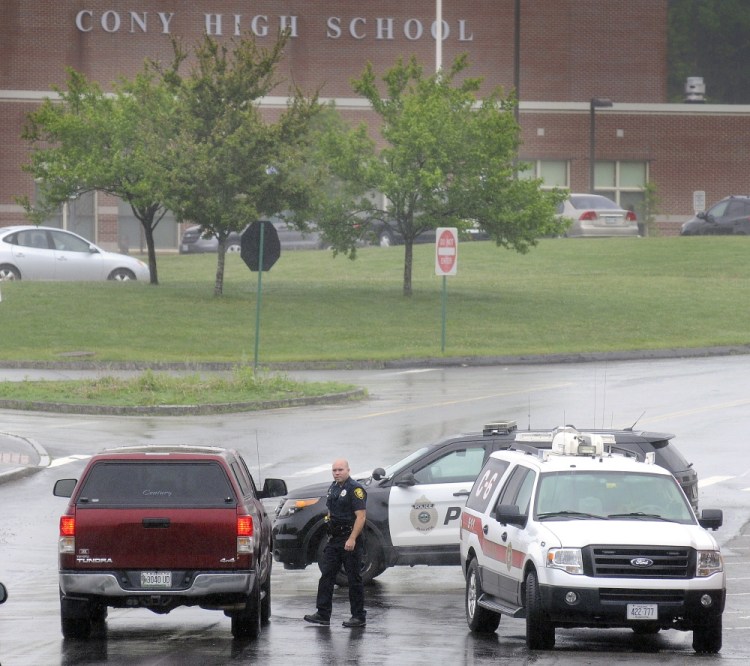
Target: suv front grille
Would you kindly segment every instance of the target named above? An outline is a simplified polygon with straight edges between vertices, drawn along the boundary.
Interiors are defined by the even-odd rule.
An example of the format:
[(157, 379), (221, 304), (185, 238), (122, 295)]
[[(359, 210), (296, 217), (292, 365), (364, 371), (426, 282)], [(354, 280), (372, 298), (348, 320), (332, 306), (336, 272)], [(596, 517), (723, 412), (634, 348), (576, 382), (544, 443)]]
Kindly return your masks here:
[(636, 589), (632, 590), (626, 589), (603, 588), (599, 590), (600, 603), (652, 603), (663, 604), (667, 603), (680, 604), (684, 603), (685, 595), (684, 590), (644, 590)]
[(695, 570), (695, 552), (692, 548), (676, 547), (630, 546), (606, 546), (594, 545), (583, 549), (585, 575), (596, 577), (625, 578), (656, 578), (689, 579)]

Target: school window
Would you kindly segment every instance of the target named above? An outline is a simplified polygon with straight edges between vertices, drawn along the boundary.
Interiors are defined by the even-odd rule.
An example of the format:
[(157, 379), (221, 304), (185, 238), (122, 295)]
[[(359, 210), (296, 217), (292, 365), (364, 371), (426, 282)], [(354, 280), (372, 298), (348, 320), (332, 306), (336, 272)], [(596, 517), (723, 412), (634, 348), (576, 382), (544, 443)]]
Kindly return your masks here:
[(630, 161), (597, 161), (595, 165), (595, 192), (616, 201), (623, 209), (641, 210), (644, 199), (644, 189), (648, 181), (648, 162)]
[(569, 165), (567, 161), (563, 160), (533, 160), (524, 162), (531, 168), (519, 172), (519, 178), (528, 179), (538, 178), (543, 180), (542, 189), (563, 188), (569, 188)]

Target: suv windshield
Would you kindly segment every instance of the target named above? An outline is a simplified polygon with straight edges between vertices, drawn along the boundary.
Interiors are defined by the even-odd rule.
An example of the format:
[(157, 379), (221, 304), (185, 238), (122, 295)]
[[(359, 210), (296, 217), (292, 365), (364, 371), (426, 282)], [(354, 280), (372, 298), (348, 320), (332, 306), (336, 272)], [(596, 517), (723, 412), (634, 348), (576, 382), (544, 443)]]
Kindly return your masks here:
[(96, 464), (88, 474), (77, 500), (78, 507), (108, 506), (134, 507), (143, 506), (178, 507), (182, 506), (199, 507), (223, 507), (234, 506), (235, 500), (231, 485), (222, 467), (214, 462), (170, 462), (154, 461), (103, 461)]
[(577, 515), (611, 518), (657, 518), (687, 524), (694, 522), (690, 508), (679, 486), (673, 477), (659, 474), (645, 474), (634, 472), (613, 472), (609, 473), (578, 471), (567, 472), (542, 474), (537, 496), (536, 515), (537, 519), (564, 519)]

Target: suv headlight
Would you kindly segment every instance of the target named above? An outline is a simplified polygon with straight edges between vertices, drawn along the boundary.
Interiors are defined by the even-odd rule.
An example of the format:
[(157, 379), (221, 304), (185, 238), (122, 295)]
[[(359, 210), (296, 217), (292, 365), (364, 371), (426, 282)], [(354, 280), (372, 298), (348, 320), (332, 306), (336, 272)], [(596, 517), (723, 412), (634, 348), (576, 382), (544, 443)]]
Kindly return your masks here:
[(290, 516), (302, 510), (319, 502), (321, 499), (319, 496), (314, 498), (290, 499), (284, 501), (277, 513), (277, 518), (282, 518)]
[(720, 551), (714, 550), (706, 550), (708, 551), (697, 550), (696, 573), (696, 577), (706, 577), (723, 571), (723, 561)]
[(547, 553), (547, 559), (546, 566), (550, 568), (555, 568), (565, 571), (570, 574), (583, 575), (582, 553), (580, 548), (550, 548)]

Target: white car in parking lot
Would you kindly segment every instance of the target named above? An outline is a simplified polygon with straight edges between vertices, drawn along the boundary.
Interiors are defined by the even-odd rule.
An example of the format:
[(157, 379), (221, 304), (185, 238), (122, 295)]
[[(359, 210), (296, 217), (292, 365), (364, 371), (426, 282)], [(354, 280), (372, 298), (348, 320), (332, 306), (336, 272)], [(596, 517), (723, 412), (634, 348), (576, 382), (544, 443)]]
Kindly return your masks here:
[(135, 280), (150, 281), (150, 272), (148, 266), (138, 259), (126, 255), (105, 251), (79, 235), (58, 228), (28, 225), (0, 228), (0, 281), (19, 280), (55, 280), (78, 281), (106, 280), (125, 281)]

